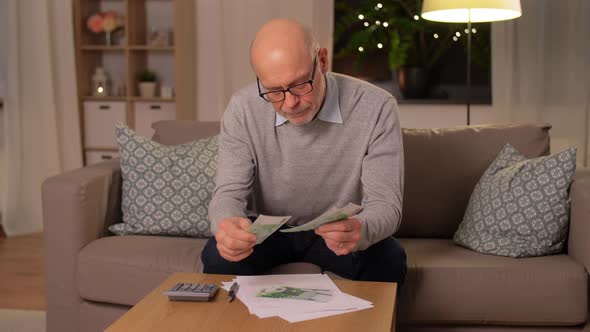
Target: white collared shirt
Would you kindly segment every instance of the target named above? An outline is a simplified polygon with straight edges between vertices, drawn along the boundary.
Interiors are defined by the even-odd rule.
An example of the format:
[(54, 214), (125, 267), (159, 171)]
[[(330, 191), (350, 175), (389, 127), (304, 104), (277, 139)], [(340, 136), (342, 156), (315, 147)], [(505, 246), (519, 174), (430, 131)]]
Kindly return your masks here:
[[(338, 124), (342, 124), (343, 122), (340, 109), (338, 88), (337, 83), (330, 72), (326, 72), (325, 76), (327, 84), (327, 92), (326, 97), (324, 103), (317, 116), (319, 120)], [(279, 126), (283, 124), (288, 121), (288, 119), (275, 112), (275, 127)]]

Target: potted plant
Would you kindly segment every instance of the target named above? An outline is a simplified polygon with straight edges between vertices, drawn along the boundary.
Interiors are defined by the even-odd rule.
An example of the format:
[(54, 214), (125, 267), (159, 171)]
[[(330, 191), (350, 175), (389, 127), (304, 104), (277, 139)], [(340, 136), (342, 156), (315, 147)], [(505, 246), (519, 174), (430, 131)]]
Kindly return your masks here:
[(428, 91), (428, 72), (453, 43), (455, 34), (461, 27), (456, 24), (440, 23), (423, 20), (420, 16), (422, 1), (398, 0), (378, 0), (364, 1), (352, 6), (348, 0), (336, 0), (336, 8), (339, 13), (335, 25), (335, 40), (341, 47), (334, 57), (339, 57), (356, 53), (358, 66), (371, 52), (387, 52), (388, 65), (391, 70), (394, 84), (398, 82), (405, 98), (417, 98), (424, 97)]
[(137, 76), (138, 81), (139, 85), (140, 96), (144, 98), (152, 98), (155, 96), (157, 76), (155, 72), (148, 69), (146, 69), (139, 72)]

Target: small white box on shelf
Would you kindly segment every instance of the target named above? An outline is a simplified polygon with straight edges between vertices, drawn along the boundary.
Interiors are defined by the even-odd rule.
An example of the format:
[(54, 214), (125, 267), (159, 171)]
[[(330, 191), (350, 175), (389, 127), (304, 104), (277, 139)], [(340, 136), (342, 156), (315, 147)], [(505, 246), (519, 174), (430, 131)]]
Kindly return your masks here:
[(117, 122), (126, 123), (126, 109), (125, 102), (113, 101), (100, 102), (98, 101), (86, 101), (84, 104), (84, 118), (85, 148), (117, 148), (115, 133), (115, 126)]
[(151, 139), (154, 133), (154, 131), (151, 126), (154, 122), (162, 120), (175, 120), (175, 102), (134, 102), (135, 118), (135, 128), (137, 134)]
[(119, 157), (119, 153), (117, 152), (101, 151), (86, 151), (85, 153), (86, 165), (90, 165), (109, 160)]

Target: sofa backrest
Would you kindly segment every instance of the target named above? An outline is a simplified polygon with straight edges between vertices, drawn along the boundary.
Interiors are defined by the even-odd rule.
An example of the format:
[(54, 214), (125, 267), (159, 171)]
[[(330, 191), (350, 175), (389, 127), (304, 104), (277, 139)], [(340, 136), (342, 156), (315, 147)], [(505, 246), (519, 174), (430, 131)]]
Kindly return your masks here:
[[(401, 237), (409, 237), (448, 238), (452, 237), (462, 219), (473, 189), (481, 176), (507, 142), (526, 156), (532, 158), (549, 154), (549, 130), (551, 126), (547, 124), (528, 124), (524, 125), (488, 125), (448, 128), (426, 129), (402, 129), (405, 160), (405, 177), (403, 207), (403, 220), (396, 236)], [(155, 130), (153, 139), (163, 144), (172, 145), (188, 142), (192, 140), (211, 136), (218, 133), (220, 126), (218, 122), (201, 122), (181, 120), (159, 121), (152, 126)]]
[(403, 137), (405, 164), (405, 175), (402, 224), (395, 236), (408, 237), (451, 238), (461, 222), (473, 189), (485, 171), (506, 143), (509, 143), (526, 156), (531, 158), (549, 154), (549, 130), (552, 126), (545, 124), (537, 125), (488, 125), (433, 129), (403, 129)]
[(152, 139), (157, 142), (166, 145), (176, 145), (186, 143), (198, 139), (209, 137), (218, 134), (220, 130), (220, 122), (202, 122), (187, 120), (164, 120), (153, 123), (152, 127), (155, 131)]

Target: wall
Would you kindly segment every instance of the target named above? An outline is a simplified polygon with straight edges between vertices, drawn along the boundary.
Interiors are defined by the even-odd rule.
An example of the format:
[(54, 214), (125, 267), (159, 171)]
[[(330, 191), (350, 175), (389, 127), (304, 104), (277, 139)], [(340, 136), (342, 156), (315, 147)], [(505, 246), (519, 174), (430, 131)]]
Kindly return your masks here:
[(232, 93), (241, 87), (255, 80), (255, 76), (251, 69), (249, 59), (249, 48), (256, 31), (269, 19), (282, 17), (295, 19), (311, 28), (316, 34), (321, 46), (326, 47), (331, 55), (333, 40), (333, 0), (300, 0), (296, 1), (276, 0), (197, 0), (196, 12), (197, 46), (197, 85), (196, 89), (197, 99), (197, 118), (202, 121), (215, 121), (219, 120)]
[[(5, 176), (4, 171), (5, 166), (4, 163), (4, 153), (5, 149), (4, 145), (5, 139), (3, 134), (4, 132), (4, 111), (3, 107), (0, 107), (0, 215), (1, 215), (3, 198), (4, 192), (1, 191), (4, 187), (3, 178)], [(1, 51), (0, 47), (0, 101), (4, 99), (6, 91), (6, 78), (7, 76), (4, 70), (7, 59), (7, 52)], [(7, 16), (7, 3), (4, 1), (0, 1), (0, 22), (7, 22), (6, 14)], [(0, 33), (0, 45), (7, 45), (8, 42), (6, 34)], [(2, 28), (6, 28), (4, 26), (0, 25)]]
[[(462, 126), (466, 125), (467, 117), (467, 109), (466, 105), (417, 105), (401, 104), (399, 108), (400, 124), (406, 128), (426, 128), (447, 127)], [(471, 125), (489, 123), (495, 123), (499, 122), (492, 106), (490, 105), (470, 105)]]
[[(218, 121), (233, 91), (254, 80), (254, 76), (249, 65), (249, 45), (257, 29), (265, 22), (274, 17), (288, 17), (295, 18), (319, 32), (318, 37), (322, 46), (328, 46), (331, 54), (333, 26), (333, 1), (323, 1), (303, 0), (296, 3), (288, 1), (258, 0), (241, 1), (235, 0), (197, 0), (196, 12), (197, 46), (197, 118), (202, 121)], [(400, 119), (402, 126), (419, 128), (460, 126), (466, 124), (466, 105), (412, 105), (402, 104), (400, 108)], [(501, 118), (490, 105), (471, 106), (471, 124), (501, 122)]]

